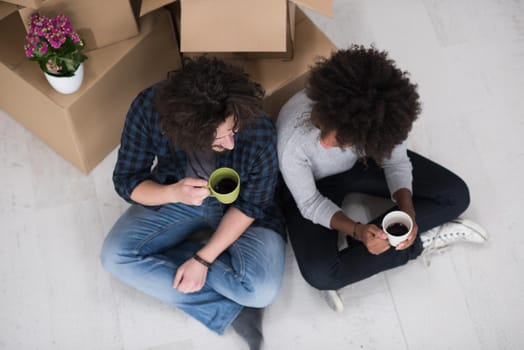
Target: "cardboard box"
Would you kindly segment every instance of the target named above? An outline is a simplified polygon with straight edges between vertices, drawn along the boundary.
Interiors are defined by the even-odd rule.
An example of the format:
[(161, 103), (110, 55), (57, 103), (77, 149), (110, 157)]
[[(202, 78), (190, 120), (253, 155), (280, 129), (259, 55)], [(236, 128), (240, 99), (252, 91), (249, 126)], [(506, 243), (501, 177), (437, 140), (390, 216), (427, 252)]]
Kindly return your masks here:
[[(289, 38), (292, 34), (293, 27), (289, 25), (293, 22), (292, 14), (288, 10), (288, 0), (181, 0), (181, 12), (180, 39), (182, 52), (286, 52), (290, 50), (290, 43)], [(326, 15), (333, 16), (333, 0), (294, 0), (292, 4), (300, 4)]]
[(46, 0), (38, 4), (36, 8), (28, 7), (20, 9), (20, 15), (26, 27), (29, 25), (31, 15), (37, 12), (50, 18), (62, 13), (68, 16), (71, 21), (73, 28), (80, 36), (85, 44), (86, 50), (90, 50), (103, 47), (132, 37), (138, 35), (139, 30), (134, 11), (132, 6), (133, 2), (129, 0), (57, 0)]
[(140, 20), (141, 32), (139, 36), (87, 53), (88, 57), (84, 64), (85, 72), (84, 81), (79, 91), (71, 95), (62, 95), (54, 91), (49, 85), (37, 64), (26, 59), (23, 49), (25, 30), (16, 12), (0, 21), (0, 47), (0, 107), (46, 143), (59, 154), (82, 171), (87, 173), (118, 145), (125, 117), (131, 102), (138, 92), (150, 85), (165, 78), (167, 72), (180, 67), (181, 63), (170, 14), (167, 10), (161, 9), (145, 16)]
[(287, 0), (181, 0), (181, 52), (229, 52), (270, 51), (283, 52), (287, 50), (286, 43), (287, 11)]
[[(301, 10), (297, 7), (295, 26), (294, 58), (289, 61), (274, 59), (258, 59), (254, 60), (246, 59), (240, 55), (236, 56), (220, 53), (208, 53), (209, 56), (213, 56), (243, 68), (252, 78), (263, 86), (266, 92), (266, 96), (264, 100), (264, 107), (269, 116), (275, 120), (282, 105), (295, 93), (304, 88), (309, 68), (321, 57), (328, 58), (337, 48), (322, 32)], [(194, 57), (194, 54), (184, 54), (183, 57)]]

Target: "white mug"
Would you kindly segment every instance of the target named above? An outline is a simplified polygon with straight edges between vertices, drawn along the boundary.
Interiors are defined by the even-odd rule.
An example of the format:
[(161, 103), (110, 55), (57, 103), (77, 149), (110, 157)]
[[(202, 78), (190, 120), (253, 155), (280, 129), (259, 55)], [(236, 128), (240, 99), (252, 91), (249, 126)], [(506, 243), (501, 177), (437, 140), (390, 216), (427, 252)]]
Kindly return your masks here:
[[(402, 211), (392, 211), (385, 216), (382, 221), (382, 229), (387, 235), (390, 245), (395, 247), (402, 242), (406, 240), (411, 231), (413, 227), (413, 222), (410, 216), (406, 213)], [(399, 233), (398, 230), (401, 229), (407, 229), (407, 232)]]

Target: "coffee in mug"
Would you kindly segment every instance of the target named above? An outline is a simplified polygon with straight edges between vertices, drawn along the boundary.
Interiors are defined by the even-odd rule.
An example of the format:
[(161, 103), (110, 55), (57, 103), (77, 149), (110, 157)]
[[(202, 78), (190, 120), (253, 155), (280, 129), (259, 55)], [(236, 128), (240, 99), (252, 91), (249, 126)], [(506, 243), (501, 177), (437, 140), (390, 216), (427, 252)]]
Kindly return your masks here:
[(237, 187), (237, 183), (234, 179), (228, 178), (223, 178), (225, 179), (221, 179), (214, 187), (214, 190), (218, 193), (222, 194), (226, 194), (232, 192)]
[(224, 204), (230, 204), (234, 202), (237, 198), (240, 192), (240, 178), (238, 173), (232, 168), (223, 167), (217, 169), (210, 174), (208, 186), (212, 196), (213, 196), (219, 201)]
[(386, 228), (387, 232), (394, 236), (401, 236), (405, 234), (409, 231), (408, 227), (401, 223), (393, 223)]

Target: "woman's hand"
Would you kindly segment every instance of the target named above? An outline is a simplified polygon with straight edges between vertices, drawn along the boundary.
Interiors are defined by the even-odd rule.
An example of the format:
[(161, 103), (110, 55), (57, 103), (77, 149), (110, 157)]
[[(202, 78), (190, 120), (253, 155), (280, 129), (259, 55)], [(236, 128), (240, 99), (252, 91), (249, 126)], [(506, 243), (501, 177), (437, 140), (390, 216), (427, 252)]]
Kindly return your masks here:
[(396, 250), (403, 250), (411, 246), (414, 242), (418, 233), (418, 226), (416, 223), (416, 214), (413, 203), (412, 199), (412, 195), (410, 191), (404, 188), (403, 188), (396, 191), (393, 196), (397, 202), (398, 206), (400, 210), (406, 213), (411, 217), (413, 224), (412, 229), (406, 240), (402, 242), (396, 246)]
[(387, 239), (387, 235), (379, 228), (375, 225), (371, 224), (357, 224), (355, 231), (357, 237), (366, 247), (371, 254), (378, 255), (388, 250), (390, 247), (389, 243)]
[(418, 233), (418, 226), (413, 216), (410, 215), (412, 219), (413, 223), (413, 226), (411, 231), (406, 240), (397, 245), (395, 249), (398, 250), (403, 250), (411, 246), (414, 242)]

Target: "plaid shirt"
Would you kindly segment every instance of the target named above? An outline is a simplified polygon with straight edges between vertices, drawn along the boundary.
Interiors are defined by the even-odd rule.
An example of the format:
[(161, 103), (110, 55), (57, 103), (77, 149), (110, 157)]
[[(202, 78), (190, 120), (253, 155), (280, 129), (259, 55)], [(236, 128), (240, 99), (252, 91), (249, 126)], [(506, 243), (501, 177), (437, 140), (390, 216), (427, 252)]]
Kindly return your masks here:
[[(113, 174), (113, 180), (117, 193), (129, 203), (137, 204), (130, 198), (130, 194), (138, 184), (148, 179), (161, 184), (172, 184), (186, 177), (187, 157), (184, 151), (170, 144), (168, 138), (161, 130), (159, 124), (159, 115), (154, 106), (155, 85), (141, 92), (134, 100), (127, 115), (121, 139), (117, 162)], [(245, 128), (235, 135), (235, 148), (231, 151), (217, 154), (216, 167), (231, 167), (239, 173), (241, 180), (241, 191), (237, 200), (232, 205), (248, 216), (256, 219), (253, 225), (266, 227), (284, 235), (284, 227), (283, 218), (276, 202), (275, 195), (278, 178), (278, 164), (276, 146), (276, 132), (271, 120), (264, 115), (251, 125)], [(152, 168), (156, 156), (157, 164)]]

